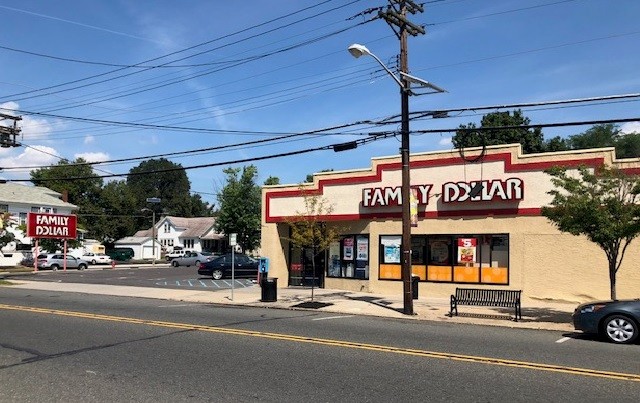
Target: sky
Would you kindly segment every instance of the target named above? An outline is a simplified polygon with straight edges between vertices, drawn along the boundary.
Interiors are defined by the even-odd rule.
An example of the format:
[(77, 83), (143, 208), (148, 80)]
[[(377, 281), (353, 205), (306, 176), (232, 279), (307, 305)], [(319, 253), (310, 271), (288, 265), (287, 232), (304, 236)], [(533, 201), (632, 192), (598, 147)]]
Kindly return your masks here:
[[(0, 113), (21, 116), (19, 147), (0, 148), (0, 178), (27, 184), (30, 170), (55, 164), (62, 158), (72, 161), (80, 157), (95, 163), (94, 172), (108, 180), (122, 180), (129, 170), (149, 158), (166, 158), (185, 167), (192, 189), (213, 205), (225, 179), (224, 169), (256, 165), (259, 185), (272, 175), (285, 184), (298, 184), (315, 171), (369, 169), (372, 158), (399, 154), (399, 132), (400, 87), (372, 56), (353, 58), (346, 49), (355, 42), (364, 45), (395, 73), (401, 43), (390, 25), (376, 15), (389, 4), (384, 0), (247, 0), (242, 2), (145, 0), (28, 0), (0, 2)], [(411, 153), (453, 149), (450, 129), (472, 122), (478, 126), (483, 114), (497, 110), (473, 110), (485, 106), (535, 103), (640, 93), (640, 1), (630, 0), (426, 0), (423, 12), (408, 16), (411, 22), (425, 27), (426, 34), (408, 38), (408, 66), (411, 74), (445, 89), (446, 93), (411, 95), (410, 112), (467, 109), (439, 119), (411, 119)], [(638, 97), (625, 100), (523, 108), (523, 114), (536, 124), (640, 118)], [(586, 131), (590, 125), (542, 129), (546, 138), (565, 137)], [(332, 145), (364, 139), (379, 138), (348, 151), (333, 152)], [(624, 133), (640, 131), (640, 121), (619, 124)], [(370, 136), (390, 132), (385, 138)], [(392, 116), (391, 125), (381, 123)]]

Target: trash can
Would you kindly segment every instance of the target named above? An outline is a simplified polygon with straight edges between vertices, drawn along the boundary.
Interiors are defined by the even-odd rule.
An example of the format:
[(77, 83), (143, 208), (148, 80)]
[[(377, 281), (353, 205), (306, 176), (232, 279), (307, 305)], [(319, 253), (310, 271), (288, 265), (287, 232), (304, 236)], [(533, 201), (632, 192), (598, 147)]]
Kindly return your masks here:
[(419, 293), (418, 287), (420, 278), (419, 276), (412, 275), (411, 279), (412, 281), (412, 287), (411, 285), (412, 291), (412, 296), (414, 300), (418, 299)]
[(261, 302), (273, 302), (277, 301), (277, 278), (265, 278), (261, 283)]

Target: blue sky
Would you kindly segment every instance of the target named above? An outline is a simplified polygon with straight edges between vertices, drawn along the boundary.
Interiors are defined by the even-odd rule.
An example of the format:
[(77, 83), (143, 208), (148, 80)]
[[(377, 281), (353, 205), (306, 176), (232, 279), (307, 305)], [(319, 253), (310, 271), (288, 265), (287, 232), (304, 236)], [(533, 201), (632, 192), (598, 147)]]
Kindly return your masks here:
[[(0, 112), (22, 115), (22, 147), (0, 149), (0, 176), (6, 179), (29, 179), (28, 169), (8, 169), (55, 164), (59, 158), (109, 161), (224, 146), (386, 118), (400, 113), (399, 87), (371, 57), (353, 58), (346, 50), (351, 43), (363, 43), (393, 70), (400, 43), (389, 26), (366, 10), (387, 5), (385, 1), (328, 1), (284, 0), (229, 2), (194, 0), (180, 2), (157, 0), (108, 0), (0, 1)], [(447, 93), (411, 97), (410, 111), (419, 111), (640, 93), (640, 27), (640, 2), (633, 0), (490, 0), (426, 0), (424, 13), (410, 16), (410, 20), (426, 27), (427, 34), (408, 39), (410, 73), (446, 89)], [(186, 167), (222, 163), (218, 166), (187, 170), (193, 189), (211, 203), (224, 181), (223, 168), (256, 164), (261, 184), (268, 176), (278, 176), (282, 183), (300, 183), (308, 174), (326, 169), (357, 169), (370, 167), (370, 158), (398, 154), (399, 138), (392, 137), (339, 153), (329, 150), (236, 164), (230, 162), (303, 150), (364, 138), (367, 133), (398, 129), (398, 125), (387, 126), (355, 125), (326, 132), (255, 145), (166, 157)], [(591, 104), (578, 107), (525, 109), (523, 113), (535, 123), (634, 118), (640, 115), (635, 101)], [(467, 112), (444, 119), (411, 121), (411, 130), (450, 129), (469, 122), (479, 123), (483, 112)], [(411, 152), (452, 149), (449, 132), (411, 136)], [(96, 174), (125, 173), (141, 161), (95, 165)], [(582, 133), (591, 126), (543, 129), (546, 138)], [(624, 132), (640, 131), (640, 122), (622, 124)], [(175, 127), (198, 129), (186, 132)]]

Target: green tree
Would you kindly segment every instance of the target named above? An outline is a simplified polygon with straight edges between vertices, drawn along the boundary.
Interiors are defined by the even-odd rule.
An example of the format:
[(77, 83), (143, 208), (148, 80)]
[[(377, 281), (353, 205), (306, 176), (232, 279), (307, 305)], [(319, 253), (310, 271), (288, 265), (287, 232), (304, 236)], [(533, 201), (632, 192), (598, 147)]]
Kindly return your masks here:
[[(56, 165), (31, 171), (30, 175), (32, 183), (37, 186), (43, 186), (63, 194), (67, 193), (68, 202), (77, 205), (80, 212), (87, 211), (92, 211), (100, 199), (103, 181), (98, 175), (94, 173), (92, 167), (88, 165), (86, 160), (79, 158), (72, 162), (65, 159), (59, 161)], [(86, 216), (79, 215), (78, 220), (78, 226), (92, 232), (95, 228), (92, 221)], [(83, 178), (70, 180), (69, 178)]]
[(240, 177), (241, 168), (228, 168), (223, 171), (227, 176), (225, 186), (217, 193), (217, 199), (220, 207), (216, 221), (216, 231), (227, 234), (236, 233), (238, 243), (244, 251), (251, 251), (259, 246), (261, 230), (261, 188), (255, 183), (258, 172), (254, 165), (244, 166)]
[(278, 185), (280, 184), (280, 180), (278, 177), (270, 176), (264, 181), (264, 185)]
[[(507, 129), (465, 130), (457, 130), (452, 139), (453, 146), (457, 148), (473, 147), (487, 145), (493, 145), (517, 143), (522, 144), (524, 153), (534, 153), (544, 151), (544, 147), (543, 134), (540, 128), (531, 129), (514, 127)], [(495, 128), (507, 126), (521, 126), (530, 124), (530, 119), (524, 116), (521, 110), (515, 110), (512, 115), (511, 112), (495, 112), (484, 115), (481, 121), (480, 128)], [(458, 129), (477, 129), (476, 125), (473, 122), (466, 125), (460, 125)]]
[[(64, 239), (43, 238), (39, 240), (38, 245), (40, 250), (52, 253), (59, 252), (57, 251), (64, 252)], [(67, 250), (80, 247), (81, 243), (75, 239), (68, 239), (67, 242)]]
[[(332, 243), (338, 240), (340, 235), (339, 229), (335, 226), (327, 225), (327, 223), (320, 220), (320, 217), (328, 215), (333, 212), (333, 208), (326, 199), (316, 195), (308, 195), (301, 187), (300, 191), (304, 196), (304, 211), (296, 211), (296, 215), (285, 222), (291, 227), (291, 236), (289, 239), (293, 246), (298, 248), (311, 250), (313, 254), (312, 264), (313, 276), (315, 278), (316, 269), (315, 262), (315, 257), (322, 253), (326, 253)], [(314, 282), (312, 282), (311, 298), (313, 301), (314, 295)]]
[(631, 133), (627, 134), (621, 134), (617, 139), (615, 144), (616, 150), (616, 156), (619, 158), (635, 158), (640, 157), (640, 133)]
[[(95, 222), (95, 229), (88, 234), (91, 238), (100, 240), (108, 249), (112, 248), (115, 241), (124, 237), (132, 235), (138, 228), (138, 218), (143, 215), (135, 197), (124, 180), (108, 182), (104, 187), (101, 194), (101, 198), (89, 217)], [(151, 221), (148, 220), (142, 224), (147, 228), (151, 227)]]
[(611, 298), (616, 300), (616, 276), (624, 257), (625, 252), (631, 241), (640, 234), (640, 183), (638, 177), (626, 175), (624, 172), (603, 166), (594, 173), (585, 167), (579, 167), (579, 177), (568, 174), (565, 168), (556, 167), (546, 171), (550, 176), (555, 189), (548, 192), (554, 198), (549, 206), (543, 207), (542, 214), (555, 224), (560, 231), (586, 236), (590, 241), (596, 243), (605, 253), (608, 260), (608, 268), (610, 283)]
[[(176, 164), (164, 158), (146, 160), (130, 170), (126, 182), (131, 193), (135, 197), (138, 211), (144, 208), (155, 208), (160, 212), (167, 209), (174, 215), (186, 217), (192, 217), (192, 202), (190, 194), (190, 183), (185, 171), (180, 164)], [(161, 203), (150, 207), (146, 201), (147, 198), (161, 198)], [(145, 227), (141, 219), (138, 223), (138, 228)], [(147, 222), (146, 228), (150, 227)]]
[(568, 144), (566, 140), (558, 136), (556, 136), (544, 142), (544, 147), (543, 147), (545, 152), (550, 152), (565, 151), (570, 149)]
[(580, 134), (570, 136), (568, 140), (570, 148), (574, 150), (596, 148), (615, 147), (617, 139), (619, 135), (619, 128), (613, 124), (603, 124), (601, 125), (596, 125)]
[(624, 134), (621, 131), (619, 126), (614, 124), (603, 124), (594, 126), (582, 133), (570, 136), (567, 141), (570, 148), (576, 150), (583, 149), (596, 148), (615, 147), (617, 158), (633, 158), (640, 157), (640, 134), (636, 133)]
[(191, 208), (191, 216), (196, 217), (208, 217), (213, 215), (213, 211), (214, 207), (208, 203), (202, 200), (202, 197), (198, 194), (193, 194), (190, 196)]
[(9, 213), (2, 213), (0, 216), (0, 250), (15, 239), (14, 234), (7, 229), (15, 223), (11, 222)]

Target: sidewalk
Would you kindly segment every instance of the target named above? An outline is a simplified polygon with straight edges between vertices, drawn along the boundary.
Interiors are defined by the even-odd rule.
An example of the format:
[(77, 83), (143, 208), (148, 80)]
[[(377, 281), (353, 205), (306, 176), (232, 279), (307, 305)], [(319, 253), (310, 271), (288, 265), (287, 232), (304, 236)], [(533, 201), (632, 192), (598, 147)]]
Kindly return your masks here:
[(159, 288), (31, 281), (22, 278), (12, 277), (9, 287), (16, 289), (26, 289), (135, 297), (201, 303), (263, 307), (270, 308), (327, 312), (343, 315), (366, 315), (402, 319), (439, 321), (453, 323), (465, 323), (520, 328), (541, 329), (568, 332), (574, 331), (570, 316), (576, 305), (572, 304), (522, 299), (522, 320), (515, 322), (513, 309), (499, 308), (471, 307), (463, 306), (459, 307), (459, 316), (449, 317), (449, 298), (433, 298), (420, 296), (417, 300), (413, 300), (414, 315), (404, 315), (402, 295), (394, 296), (326, 289), (313, 289), (313, 301), (311, 288), (290, 287), (277, 289), (277, 302), (261, 302), (261, 287), (257, 284), (244, 288), (235, 288), (232, 295), (231, 289), (212, 291), (186, 290)]

